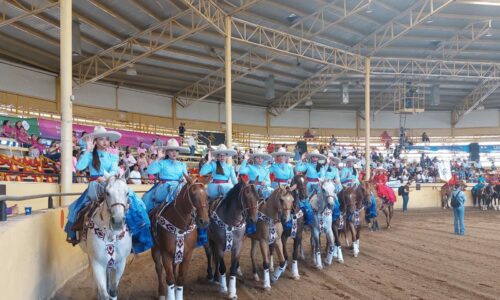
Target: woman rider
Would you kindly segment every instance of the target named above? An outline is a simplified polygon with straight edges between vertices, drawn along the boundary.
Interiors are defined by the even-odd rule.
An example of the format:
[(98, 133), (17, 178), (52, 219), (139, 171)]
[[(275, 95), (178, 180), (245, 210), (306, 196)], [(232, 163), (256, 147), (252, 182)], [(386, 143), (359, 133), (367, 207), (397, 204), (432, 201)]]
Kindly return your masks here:
[[(184, 184), (184, 175), (188, 175), (186, 164), (177, 160), (179, 153), (189, 153), (189, 149), (184, 147), (180, 147), (178, 141), (172, 138), (168, 141), (166, 146), (158, 149), (158, 155), (155, 161), (152, 162), (147, 169), (147, 175), (159, 174), (160, 182), (154, 185), (143, 197), (144, 202), (148, 211), (165, 201), (169, 203), (174, 201), (179, 192), (182, 188)], [(164, 160), (166, 152), (167, 158)]]
[[(326, 181), (333, 181), (336, 188), (336, 195), (332, 211), (332, 222), (334, 223), (341, 217), (340, 204), (337, 195), (343, 188), (340, 182), (340, 176), (338, 166), (340, 159), (336, 157), (330, 152), (328, 154), (328, 163), (321, 169), (320, 176), (321, 180)], [(339, 262), (343, 262), (343, 257), (341, 248), (340, 241), (335, 241), (335, 245), (333, 255)]]
[[(104, 197), (102, 193), (107, 183), (106, 177), (117, 175), (118, 169), (118, 157), (106, 151), (110, 141), (117, 141), (122, 137), (120, 133), (113, 131), (107, 131), (103, 126), (96, 126), (93, 132), (83, 137), (86, 143), (86, 151), (81, 155), (76, 167), (77, 171), (82, 171), (88, 168), (90, 174), (89, 185), (86, 191), (74, 202), (69, 207), (68, 220), (65, 229), (68, 235), (67, 240), (75, 246), (79, 241), (72, 227), (77, 220), (78, 214), (80, 210), (94, 201), (98, 201)], [(152, 247), (152, 241), (150, 233), (150, 222), (144, 204), (140, 199), (133, 191), (129, 190), (129, 199), (130, 205), (126, 215), (127, 226), (131, 232), (133, 243), (133, 252), (140, 253), (145, 251)]]
[(354, 164), (358, 162), (358, 159), (352, 156), (345, 158), (345, 165), (342, 169), (340, 175), (340, 180), (342, 185), (344, 186), (357, 187), (359, 184), (358, 171), (354, 168)]
[[(240, 164), (239, 174), (244, 175), (248, 175), (251, 184), (255, 184), (263, 199), (267, 199), (273, 191), (271, 187), (271, 183), (269, 174), (269, 170), (266, 163), (272, 159), (271, 155), (264, 153), (263, 149), (258, 149), (254, 154), (245, 153), (244, 159), (241, 165)], [(247, 163), (249, 159), (253, 160), (253, 164), (251, 165)]]
[(270, 174), (272, 175), (274, 179), (271, 185), (273, 189), (274, 189), (281, 185), (289, 185), (294, 176), (293, 167), (287, 162), (287, 158), (293, 157), (294, 154), (286, 151), (284, 147), (277, 149), (279, 150), (270, 154), (274, 157), (274, 162), (271, 166), (269, 170)]
[(236, 155), (236, 151), (232, 149), (228, 149), (224, 144), (220, 144), (216, 150), (209, 152), (208, 157), (208, 161), (203, 166), (200, 171), (200, 175), (203, 176), (212, 175), (212, 180), (207, 187), (207, 192), (210, 200), (212, 201), (220, 197), (225, 197), (227, 193), (237, 182), (237, 180), (233, 166), (227, 163), (227, 158)]

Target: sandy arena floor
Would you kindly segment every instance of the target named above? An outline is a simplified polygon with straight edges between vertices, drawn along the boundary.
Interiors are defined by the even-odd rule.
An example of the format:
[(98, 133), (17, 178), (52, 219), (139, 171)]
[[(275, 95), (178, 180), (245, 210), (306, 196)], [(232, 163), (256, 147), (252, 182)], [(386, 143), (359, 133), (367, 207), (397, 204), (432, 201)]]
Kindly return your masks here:
[[(484, 212), (474, 209), (466, 210), (466, 236), (461, 237), (453, 235), (453, 212), (434, 209), (414, 211), (405, 216), (400, 212), (396, 212), (391, 229), (373, 233), (363, 230), (361, 240), (361, 255), (357, 258), (353, 258), (349, 251), (344, 249), (345, 264), (335, 264), (321, 271), (314, 269), (309, 255), (305, 261), (299, 261), (301, 278), (298, 282), (289, 278), (290, 274), (288, 269), (279, 282), (273, 285), (271, 292), (266, 292), (252, 279), (248, 240), (240, 262), (245, 276), (237, 281), (239, 299), (431, 299), (500, 299), (500, 212)], [(146, 253), (133, 261), (127, 268), (120, 285), (119, 299), (157, 299), (157, 281), (151, 257)], [(206, 261), (202, 249), (197, 249), (191, 267), (185, 289), (185, 299), (222, 299), (217, 285), (208, 283), (205, 277)], [(56, 295), (54, 299), (90, 299), (96, 295), (96, 289), (89, 272), (84, 272), (70, 280)], [(383, 218), (379, 218), (380, 225), (384, 224)], [(310, 247), (306, 245), (306, 255)]]

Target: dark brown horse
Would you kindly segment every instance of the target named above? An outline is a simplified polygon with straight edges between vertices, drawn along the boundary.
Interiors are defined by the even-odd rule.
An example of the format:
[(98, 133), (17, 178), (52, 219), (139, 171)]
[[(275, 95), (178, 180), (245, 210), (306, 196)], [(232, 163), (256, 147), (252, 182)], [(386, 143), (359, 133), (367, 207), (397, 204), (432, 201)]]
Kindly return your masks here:
[(359, 253), (359, 243), (361, 228), (361, 219), (360, 214), (365, 206), (369, 203), (371, 187), (369, 182), (361, 182), (356, 188), (350, 187), (346, 187), (337, 195), (340, 203), (340, 208), (342, 213), (341, 218), (345, 218), (345, 222), (346, 232), (348, 229), (351, 233), (354, 257), (357, 257)]
[(224, 294), (228, 293), (226, 277), (226, 266), (224, 260), (224, 252), (231, 252), (231, 259), (229, 287), (229, 298), (237, 298), (236, 287), (236, 276), (238, 272), (239, 262), (245, 234), (246, 222), (257, 223), (257, 204), (259, 199), (259, 195), (255, 186), (240, 179), (239, 183), (235, 185), (219, 203), (217, 203), (215, 208), (211, 213), (209, 229), (208, 228), (209, 247), (205, 248), (207, 256), (208, 267), (207, 270), (209, 279), (214, 278), (211, 262), (211, 257), (213, 256), (216, 272), (215, 277), (219, 282), (219, 291)]
[[(209, 225), (208, 208), (208, 196), (204, 184), (198, 182), (194, 179), (185, 176), (187, 182), (181, 190), (175, 200), (169, 204), (164, 204), (153, 210), (150, 215), (152, 232), (154, 239), (154, 245), (151, 252), (155, 265), (158, 281), (158, 287), (159, 299), (164, 299), (167, 290), (167, 299), (183, 299), (183, 288), (185, 277), (187, 274), (193, 251), (198, 235), (195, 227), (205, 228)], [(168, 289), (165, 285), (165, 281), (162, 279), (163, 267), (166, 272), (166, 282)], [(175, 275), (178, 265), (177, 276)]]

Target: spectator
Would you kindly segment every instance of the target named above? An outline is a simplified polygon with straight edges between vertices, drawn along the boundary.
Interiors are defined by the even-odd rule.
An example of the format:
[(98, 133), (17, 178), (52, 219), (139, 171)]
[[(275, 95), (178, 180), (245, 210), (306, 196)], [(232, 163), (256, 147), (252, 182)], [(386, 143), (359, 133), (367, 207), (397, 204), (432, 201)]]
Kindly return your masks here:
[(337, 139), (333, 133), (332, 135), (329, 143), (331, 147), (335, 147), (337, 142)]
[(342, 145), (341, 153), (341, 157), (343, 161), (344, 160), (346, 159), (348, 155), (347, 150), (344, 145), (343, 147)]
[(72, 157), (72, 181), (73, 183), (77, 183), (77, 179), (76, 175), (77, 175), (76, 171), (76, 167), (78, 159), (77, 160), (78, 152), (77, 150), (73, 150)]
[(158, 152), (158, 148), (155, 144), (155, 140), (153, 140), (151, 146), (150, 145), (149, 150), (151, 154), (155, 154), (155, 156)]
[(120, 160), (118, 164), (118, 176), (121, 177), (125, 174), (127, 167), (126, 162), (124, 160)]
[(452, 193), (452, 204), (454, 211), (454, 233), (457, 235), (464, 235), (465, 230), (464, 221), (464, 207), (466, 199), (462, 189), (462, 184), (456, 184), (453, 192)]
[(422, 137), (422, 142), (430, 142), (430, 140), (427, 134), (425, 133), (427, 132), (423, 132)]
[(198, 136), (194, 133), (189, 137), (187, 142), (190, 150), (190, 156), (194, 156), (196, 148), (197, 143), (196, 140), (196, 136)]
[(78, 139), (76, 131), (72, 131), (72, 140), (73, 148), (75, 148), (78, 144)]
[(5, 137), (11, 138), (14, 137), (14, 132), (15, 132), (11, 125), (11, 124), (10, 120), (5, 120), (3, 121), (2, 130), (2, 136)]
[(185, 134), (185, 123), (181, 122), (179, 127), (178, 129), (179, 135), (182, 139), (183, 141)]
[(30, 147), (29, 138), (26, 127), (27, 128), (29, 128), (29, 124), (25, 121), (17, 121), (14, 128), (17, 141), (20, 143), (21, 147)]
[(301, 154), (300, 149), (298, 145), (298, 144), (295, 145), (294, 154), (294, 161), (297, 162), (301, 160)]
[(159, 147), (163, 147), (164, 144), (162, 140), (161, 141), (159, 134), (154, 142), (154, 145), (159, 148)]
[(267, 147), (267, 151), (270, 155), (271, 154), (274, 152), (275, 148), (274, 144), (270, 143), (268, 143)]
[(140, 165), (136, 164), (132, 167), (132, 171), (130, 172), (129, 183), (135, 184), (138, 185), (142, 184), (141, 175), (141, 174), (139, 171), (139, 166)]
[(403, 197), (403, 213), (407, 213), (408, 208), (409, 196), (409, 190), (410, 182), (407, 182), (404, 186), (403, 184), (403, 180), (401, 180), (401, 185), (398, 190), (398, 194)]
[(86, 151), (86, 146), (87, 146), (86, 142), (82, 137), (87, 134), (85, 133), (87, 132), (83, 131), (80, 136), (81, 136), (79, 140), (78, 138), (78, 146), (82, 152)]
[(133, 166), (137, 164), (137, 162), (135, 158), (131, 153), (132, 152), (126, 151), (124, 159), (126, 164), (129, 169), (132, 170)]
[(116, 142), (111, 142), (111, 140), (108, 149), (107, 147), (107, 152), (108, 152), (114, 155), (119, 156), (119, 149), (116, 144)]
[(54, 141), (53, 140), (50, 146), (47, 151), (47, 155), (46, 156), (50, 159), (54, 161), (59, 161), (60, 159), (61, 154), (60, 151), (60, 146), (58, 142)]
[(137, 163), (139, 167), (140, 172), (143, 173), (148, 166), (149, 165), (147, 160), (146, 155), (145, 153), (141, 153), (139, 156), (138, 160), (137, 158)]
[(144, 154), (148, 151), (147, 150), (143, 142), (140, 142), (140, 143), (137, 149), (137, 154), (139, 155)]

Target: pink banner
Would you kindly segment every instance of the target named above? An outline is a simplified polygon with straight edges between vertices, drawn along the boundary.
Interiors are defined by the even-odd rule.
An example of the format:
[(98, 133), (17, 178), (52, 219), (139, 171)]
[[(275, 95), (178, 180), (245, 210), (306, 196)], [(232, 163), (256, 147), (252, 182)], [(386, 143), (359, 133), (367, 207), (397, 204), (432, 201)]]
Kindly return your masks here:
[[(122, 130), (114, 130), (116, 131), (121, 133), (122, 137), (119, 142), (119, 145), (126, 146), (130, 146), (134, 147), (138, 146), (140, 142), (144, 142), (147, 145), (151, 145), (159, 136), (165, 145), (168, 139), (175, 138), (180, 144), (180, 137), (176, 136), (163, 136), (151, 134), (136, 132)], [(58, 140), (60, 140), (61, 128), (60, 122), (58, 121), (43, 119), (38, 119), (40, 134), (43, 138)], [(77, 132), (79, 138), (83, 132), (89, 133), (93, 132), (94, 126), (81, 125), (73, 124), (73, 131)], [(107, 129), (109, 130), (113, 130), (115, 129)]]

